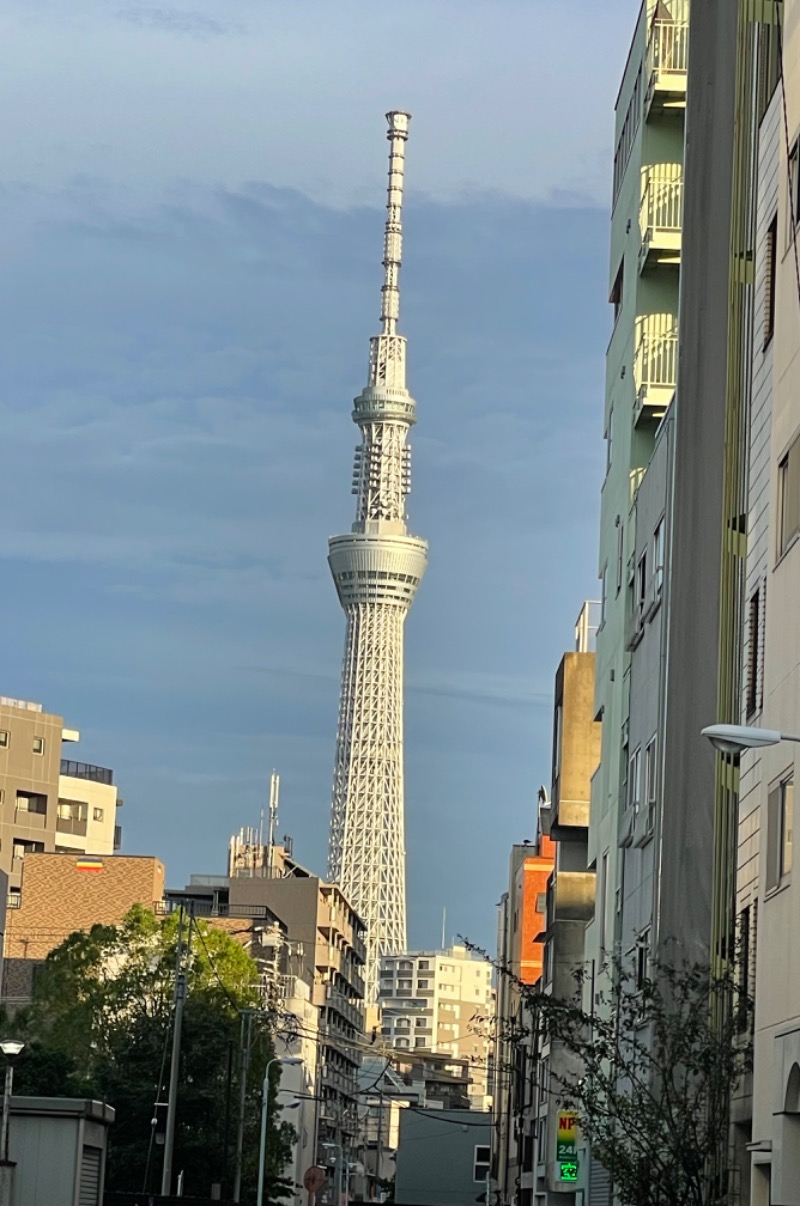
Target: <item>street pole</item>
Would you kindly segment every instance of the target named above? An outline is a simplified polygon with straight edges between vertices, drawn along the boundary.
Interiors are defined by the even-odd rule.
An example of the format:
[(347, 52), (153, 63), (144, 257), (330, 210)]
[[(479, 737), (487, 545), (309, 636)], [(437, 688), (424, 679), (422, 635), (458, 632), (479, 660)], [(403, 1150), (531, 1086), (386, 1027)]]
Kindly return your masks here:
[(227, 1052), (226, 1091), (223, 1137), (222, 1182), (222, 1191), (223, 1197), (227, 1195), (229, 1166), (230, 1126), (232, 1083), (234, 1043), (229, 1040)]
[(171, 1058), (167, 1117), (161, 1190), (162, 1197), (171, 1194), (172, 1171), (178, 1088), (183, 1009), (186, 995), (186, 979), (183, 967), (183, 907), (181, 904), (179, 918), (179, 926), (176, 959), (176, 970), (172, 1053)]
[(268, 1061), (265, 1070), (262, 1093), (261, 1126), (258, 1173), (257, 1206), (263, 1206), (263, 1195), (266, 1155), (266, 1148), (269, 1102), (269, 1072), (272, 1065), (280, 1061), (274, 1057)]
[(13, 1067), (10, 1061), (6, 1065), (5, 1072), (2, 1123), (2, 1133), (0, 1137), (0, 1147), (3, 1162), (7, 1164), (9, 1157), (9, 1128), (10, 1112), (13, 1082)]
[(247, 1078), (250, 1058), (252, 1023), (252, 1012), (242, 1013), (241, 1026), (240, 1068), (239, 1103), (233, 1198), (234, 1203), (240, 1203), (241, 1193), (244, 1130), (245, 1122)]
[(376, 1146), (376, 1163), (374, 1189), (374, 1197), (376, 1201), (381, 1202), (381, 1190), (382, 1154), (382, 1133), (383, 1111), (383, 1096), (379, 1089), (379, 1101)]

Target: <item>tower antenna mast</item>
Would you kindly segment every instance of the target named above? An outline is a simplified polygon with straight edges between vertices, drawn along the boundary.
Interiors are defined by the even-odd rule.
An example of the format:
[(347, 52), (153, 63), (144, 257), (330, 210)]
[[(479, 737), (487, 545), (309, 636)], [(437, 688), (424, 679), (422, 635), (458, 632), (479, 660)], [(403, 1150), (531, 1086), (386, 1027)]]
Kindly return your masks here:
[(405, 150), (410, 118), (405, 111), (388, 112), (389, 164), (381, 297), (381, 333), (371, 338), (367, 384), (355, 401), (352, 417), (362, 436), (355, 454), (352, 491), (356, 496), (356, 516), (350, 534), (330, 538), (328, 559), (346, 622), (332, 799), (328, 872), (367, 925), (366, 999), (377, 1000), (379, 957), (406, 949), (406, 924), (403, 741), (403, 656), (405, 619), (427, 566), (427, 542), (407, 533), (405, 500), (410, 492), (410, 450), (407, 440), (417, 407), (406, 386), (406, 340), (398, 332)]

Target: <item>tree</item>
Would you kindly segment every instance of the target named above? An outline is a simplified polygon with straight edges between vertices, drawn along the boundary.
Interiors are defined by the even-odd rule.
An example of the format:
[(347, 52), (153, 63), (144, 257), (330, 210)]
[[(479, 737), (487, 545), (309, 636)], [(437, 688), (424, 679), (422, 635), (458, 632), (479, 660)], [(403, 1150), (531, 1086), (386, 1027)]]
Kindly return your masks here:
[[(158, 1188), (162, 1150), (154, 1141), (154, 1103), (165, 1099), (169, 1070), (172, 1012), (179, 927), (188, 950), (183, 963), (187, 982), (181, 1050), (180, 1089), (173, 1168), (185, 1171), (185, 1192), (207, 1195), (213, 1181), (221, 1181), (225, 1164), (224, 1121), (229, 1106), (232, 1134), (238, 1092), (228, 1073), (237, 1071), (238, 1059), (228, 1057), (240, 1047), (240, 1010), (259, 1006), (256, 964), (231, 935), (194, 918), (189, 936), (187, 921), (174, 914), (161, 918), (137, 905), (118, 926), (98, 925), (69, 937), (49, 955), (37, 977), (33, 1005), (10, 1020), (11, 1029), (27, 1042), (17, 1073), (19, 1092), (93, 1096), (109, 1102), (116, 1110), (108, 1167), (108, 1188), (131, 1191)], [(247, 1098), (243, 1200), (254, 1199), (261, 1088), (266, 1063), (273, 1053), (270, 1020), (259, 1017), (251, 1056)], [(273, 1200), (287, 1189), (279, 1175), (289, 1156), (292, 1127), (273, 1122), (269, 1136), (268, 1163)]]
[[(576, 973), (575, 993), (568, 999), (554, 997), (520, 981), (505, 967), (497, 971), (514, 979), (531, 1021), (529, 1031), (577, 1058), (583, 1074), (561, 1077), (551, 1057), (549, 1092), (564, 1108), (574, 1110), (594, 1156), (609, 1172), (620, 1206), (724, 1206), (728, 1199), (725, 1153), (728, 1148), (731, 1097), (752, 1065), (751, 1042), (752, 1003), (732, 969), (713, 973), (707, 966), (653, 959), (647, 974), (618, 960), (606, 968), (612, 988), (608, 999), (586, 1011), (583, 970)], [(522, 1041), (518, 1022), (512, 1043)]]

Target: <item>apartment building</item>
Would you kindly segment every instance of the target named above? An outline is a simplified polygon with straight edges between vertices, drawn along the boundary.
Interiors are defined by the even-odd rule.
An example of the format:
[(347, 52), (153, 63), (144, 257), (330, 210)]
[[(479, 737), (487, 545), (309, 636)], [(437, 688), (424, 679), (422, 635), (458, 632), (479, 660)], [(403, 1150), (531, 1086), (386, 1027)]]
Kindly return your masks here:
[(682, 0), (667, 4), (646, 0), (639, 14), (616, 105), (610, 265), (610, 299), (613, 306), (613, 329), (607, 352), (605, 416), (606, 472), (601, 494), (599, 575), (601, 583), (600, 617), (596, 643), (595, 718), (602, 721), (602, 756), (592, 783), (588, 862), (598, 872), (598, 909), (587, 929), (587, 958), (600, 970), (615, 949), (615, 898), (622, 878), (619, 833), (629, 755), (630, 577), (629, 562), (634, 546), (630, 515), (633, 494), (652, 455), (656, 431), (673, 396), (676, 382), (678, 336), (677, 325), (682, 226), (684, 117), (688, 54), (688, 5)]
[[(331, 1144), (341, 1147), (354, 1160), (359, 1133), (358, 1104), (358, 1074), (364, 1043), (364, 998), (365, 926), (337, 886), (318, 878), (293, 858), (290, 844), (264, 844), (257, 833), (244, 831), (230, 840), (228, 876), (193, 875), (187, 888), (168, 891), (170, 901), (189, 903), (210, 920), (229, 925), (242, 918), (254, 925), (253, 954), (264, 967), (265, 989), (278, 986), (278, 1007), (285, 1020), (282, 1030), (290, 1036), (310, 1038), (316, 1045), (316, 1081), (312, 1089), (319, 1106), (306, 1166), (327, 1161)], [(288, 999), (301, 993), (300, 983), (308, 985), (315, 1024), (295, 1023)], [(267, 952), (256, 950), (259, 944), (266, 944)]]
[(408, 952), (382, 957), (380, 967), (379, 1004), (381, 1008), (383, 1038), (400, 1053), (409, 1050), (430, 1051), (469, 1061), (472, 1071), (470, 1093), (472, 1108), (488, 1108), (491, 1090), (491, 1038), (494, 998), (491, 965), (459, 944), (443, 950)]
[(0, 696), (0, 869), (8, 874), (11, 900), (19, 893), (25, 856), (30, 853), (58, 853), (110, 855), (121, 847), (121, 831), (117, 816), (121, 803), (110, 769), (64, 757), (64, 746), (79, 742), (80, 732), (65, 727), (62, 717), (45, 712), (40, 704)]
[[(596, 640), (594, 720), (602, 723), (602, 753), (592, 779), (586, 870), (596, 873), (595, 908), (586, 928), (584, 960), (594, 968), (592, 1009), (608, 996), (610, 965), (619, 952), (624, 854), (620, 841), (629, 786), (631, 696), (631, 640), (648, 603), (648, 565), (631, 564), (635, 546), (635, 525), (630, 521), (634, 495), (653, 454), (656, 434), (675, 392), (678, 360), (678, 313), (681, 264), (684, 178), (684, 120), (686, 101), (689, 27), (689, 0), (644, 1), (638, 16), (616, 103), (609, 287), (614, 323), (606, 355), (605, 423), (606, 471), (601, 493), (599, 572), (601, 587), (600, 614)], [(592, 1160), (585, 1186), (592, 1206), (609, 1206), (612, 1190), (605, 1171)]]
[[(757, 165), (753, 233), (754, 286), (747, 423), (747, 516), (738, 715), (718, 718), (800, 736), (800, 641), (796, 622), (800, 564), (797, 539), (800, 532), (800, 366), (800, 293), (797, 282), (800, 155), (797, 132), (800, 126), (800, 3), (788, 0), (774, 14), (786, 33), (781, 64), (779, 27), (765, 21), (759, 26), (754, 149)], [(741, 979), (755, 994), (754, 1072), (734, 1102), (734, 1135), (743, 1200), (759, 1206), (800, 1203), (800, 975), (792, 952), (800, 914), (800, 898), (793, 863), (795, 744), (783, 741), (758, 749), (745, 750), (739, 757), (720, 755), (720, 769), (738, 790), (738, 853), (736, 885)]]

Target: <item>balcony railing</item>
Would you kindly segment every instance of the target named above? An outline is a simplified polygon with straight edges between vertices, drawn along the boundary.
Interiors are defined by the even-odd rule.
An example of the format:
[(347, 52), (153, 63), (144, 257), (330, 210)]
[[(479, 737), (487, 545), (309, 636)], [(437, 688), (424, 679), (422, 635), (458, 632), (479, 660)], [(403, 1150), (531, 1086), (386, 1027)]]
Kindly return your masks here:
[(65, 776), (73, 777), (113, 786), (113, 773), (111, 769), (62, 758), (60, 768), (60, 773)]
[(675, 109), (685, 108), (688, 55), (689, 7), (688, 0), (671, 0), (671, 17), (659, 17), (660, 7), (655, 8), (656, 15), (651, 23), (648, 41), (646, 62), (647, 74), (647, 88), (645, 96), (645, 115)]
[(639, 216), (641, 237), (639, 260), (640, 271), (648, 264), (659, 263), (679, 264), (680, 258), (682, 218), (683, 212), (683, 177), (682, 164), (664, 163), (647, 167), (642, 170), (642, 196)]
[(677, 322), (673, 314), (655, 314), (638, 318), (636, 322), (636, 348), (634, 356), (634, 377), (636, 392), (633, 424), (637, 425), (651, 418), (660, 419), (671, 402), (675, 389), (677, 373), (677, 355), (678, 341)]

